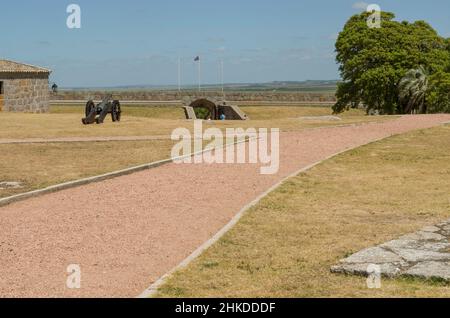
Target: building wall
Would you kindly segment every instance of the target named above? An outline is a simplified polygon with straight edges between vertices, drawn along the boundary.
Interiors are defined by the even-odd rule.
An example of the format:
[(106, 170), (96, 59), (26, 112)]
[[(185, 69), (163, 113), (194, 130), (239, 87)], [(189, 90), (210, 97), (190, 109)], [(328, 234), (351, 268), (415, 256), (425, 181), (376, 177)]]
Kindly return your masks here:
[(21, 76), (17, 76), (20, 78), (14, 78), (14, 76), (10, 76), (4, 80), (0, 75), (0, 79), (3, 83), (3, 111), (16, 112), (23, 112), (44, 113), (49, 111), (49, 83), (48, 76), (35, 76), (34, 78), (31, 76), (27, 77)]

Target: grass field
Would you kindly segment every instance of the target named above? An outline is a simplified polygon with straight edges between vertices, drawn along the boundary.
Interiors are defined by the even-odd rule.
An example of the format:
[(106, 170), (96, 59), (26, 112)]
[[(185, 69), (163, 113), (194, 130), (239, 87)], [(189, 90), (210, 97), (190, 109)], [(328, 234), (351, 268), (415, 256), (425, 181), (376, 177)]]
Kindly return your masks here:
[[(127, 116), (140, 117), (160, 119), (185, 119), (184, 111), (181, 107), (177, 107), (169, 105), (153, 106), (128, 106), (124, 105), (124, 111)], [(79, 115), (84, 113), (85, 105), (66, 105), (68, 106), (60, 105), (51, 106), (51, 114), (77, 114)]]
[[(174, 129), (180, 127), (193, 128), (193, 123), (183, 118), (183, 109), (174, 107), (123, 107), (123, 117), (121, 123), (112, 123), (108, 116), (104, 125), (91, 125), (87, 127), (82, 125), (83, 110), (81, 106), (52, 106), (50, 114), (36, 114), (0, 113), (0, 120), (2, 124), (0, 128), (0, 139), (41, 138), (111, 136), (127, 136), (170, 135)], [(211, 126), (223, 129), (237, 127), (246, 128), (250, 127), (259, 128), (279, 128), (283, 131), (294, 131), (309, 128), (388, 120), (395, 117), (381, 116), (373, 117), (364, 115), (364, 112), (355, 110), (342, 115), (342, 121), (315, 121), (298, 119), (302, 116), (321, 116), (330, 114), (330, 109), (325, 107), (299, 107), (283, 106), (277, 107), (254, 106), (242, 108), (251, 115), (251, 120), (243, 121), (212, 122), (205, 125), (205, 129)]]
[(365, 278), (330, 273), (330, 267), (345, 257), (364, 248), (379, 244), (417, 230), (426, 225), (431, 225), (450, 217), (450, 199), (448, 193), (450, 185), (450, 125), (393, 137), (348, 152), (325, 162), (309, 171), (291, 179), (247, 212), (238, 224), (219, 241), (186, 268), (176, 273), (160, 290), (159, 297), (449, 297), (450, 284), (409, 279), (383, 280), (381, 289), (368, 289)]
[(19, 189), (0, 189), (0, 197), (5, 197), (19, 193), (33, 190), (64, 182), (101, 174), (125, 168), (169, 158), (173, 143), (169, 140), (148, 141), (104, 142), (96, 142), (33, 144), (22, 144), (0, 145), (0, 152), (2, 156), (0, 163), (0, 181), (21, 181), (24, 187)]
[(2, 121), (0, 128), (0, 139), (44, 138), (73, 137), (117, 136), (167, 135), (170, 135), (174, 128), (192, 125), (187, 120), (183, 119), (164, 120), (142, 117), (135, 117), (127, 115), (123, 117), (121, 123), (112, 123), (110, 117), (105, 120), (105, 124), (84, 126), (81, 122), (82, 114), (69, 113), (45, 114), (29, 114), (7, 113), (0, 113), (0, 121)]
[[(304, 116), (328, 116), (332, 114), (330, 107), (312, 106), (244, 106), (240, 108), (248, 115), (251, 120), (297, 119)], [(374, 117), (369, 117), (365, 115), (364, 111), (360, 110), (351, 110), (339, 115), (343, 120), (360, 119), (374, 119)]]

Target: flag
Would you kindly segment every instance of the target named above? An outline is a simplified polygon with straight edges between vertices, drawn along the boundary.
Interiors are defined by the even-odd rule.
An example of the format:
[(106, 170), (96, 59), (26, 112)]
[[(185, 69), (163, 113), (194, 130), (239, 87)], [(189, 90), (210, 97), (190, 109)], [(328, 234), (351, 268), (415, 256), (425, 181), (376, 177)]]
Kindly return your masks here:
[(198, 56), (196, 56), (194, 60), (196, 62), (200, 61), (200, 57)]

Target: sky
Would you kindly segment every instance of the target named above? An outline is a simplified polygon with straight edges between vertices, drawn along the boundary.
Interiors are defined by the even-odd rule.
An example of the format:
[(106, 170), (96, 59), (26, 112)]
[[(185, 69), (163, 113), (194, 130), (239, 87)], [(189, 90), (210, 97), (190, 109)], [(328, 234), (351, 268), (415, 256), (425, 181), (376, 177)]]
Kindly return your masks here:
[[(53, 70), (51, 80), (63, 87), (95, 87), (137, 85), (176, 85), (178, 81), (178, 62), (181, 58), (182, 85), (196, 84), (198, 80), (197, 65), (193, 58), (201, 56), (201, 83), (220, 84), (220, 61), (223, 60), (224, 70), (223, 76), (226, 83), (249, 83), (279, 81), (325, 80), (339, 79), (338, 67), (335, 61), (334, 44), (338, 34), (349, 17), (364, 10), (368, 3), (352, 0), (148, 0), (33, 0), (1, 0), (0, 27), (1, 33), (0, 58), (4, 58), (48, 67)], [(398, 20), (427, 20), (442, 36), (450, 37), (449, 0), (377, 0), (377, 4), (385, 11), (395, 12)], [(65, 23), (68, 17), (67, 6), (73, 3), (81, 7), (81, 29), (69, 29)]]

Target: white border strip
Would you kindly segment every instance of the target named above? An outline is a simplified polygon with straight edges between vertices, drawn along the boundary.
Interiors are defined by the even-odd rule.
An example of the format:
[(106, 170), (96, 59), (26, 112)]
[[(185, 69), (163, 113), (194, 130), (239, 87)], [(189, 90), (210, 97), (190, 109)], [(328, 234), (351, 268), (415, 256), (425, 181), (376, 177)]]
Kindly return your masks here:
[[(302, 173), (307, 171), (324, 162), (352, 150), (396, 136), (404, 134), (405, 133), (399, 133), (375, 139), (366, 143), (340, 151), (312, 164), (302, 168), (284, 178), (280, 181), (261, 194), (252, 201), (246, 205), (233, 217), (231, 221), (227, 224), (217, 233), (214, 236), (204, 243), (179, 264), (161, 277), (137, 297), (138, 298), (150, 298), (156, 296), (160, 287), (176, 272), (186, 267), (206, 250), (219, 240), (226, 233), (235, 226), (238, 222), (248, 210), (258, 204), (261, 200), (279, 187), (288, 180)], [(414, 129), (407, 132), (406, 133), (410, 132), (422, 129)]]
[(29, 192), (23, 193), (0, 199), (0, 207), (8, 205), (15, 202), (21, 201), (26, 199), (43, 195), (55, 192), (88, 184), (102, 181), (144, 170), (160, 166), (168, 163), (172, 161), (171, 159), (156, 162), (129, 168), (126, 169), (105, 174), (86, 178), (77, 180), (55, 185)]

